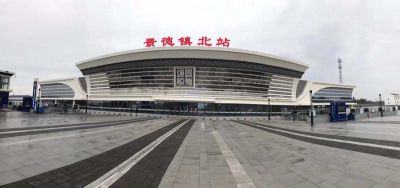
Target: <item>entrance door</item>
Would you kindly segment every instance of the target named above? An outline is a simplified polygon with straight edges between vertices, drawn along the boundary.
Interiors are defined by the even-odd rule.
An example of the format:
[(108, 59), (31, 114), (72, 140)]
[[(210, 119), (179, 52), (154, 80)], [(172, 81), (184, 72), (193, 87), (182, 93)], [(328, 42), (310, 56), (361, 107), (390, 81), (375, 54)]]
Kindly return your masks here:
[(187, 102), (172, 102), (168, 105), (170, 108), (170, 112), (171, 114), (182, 115), (188, 115), (193, 116), (197, 115), (198, 109), (198, 105), (197, 103)]

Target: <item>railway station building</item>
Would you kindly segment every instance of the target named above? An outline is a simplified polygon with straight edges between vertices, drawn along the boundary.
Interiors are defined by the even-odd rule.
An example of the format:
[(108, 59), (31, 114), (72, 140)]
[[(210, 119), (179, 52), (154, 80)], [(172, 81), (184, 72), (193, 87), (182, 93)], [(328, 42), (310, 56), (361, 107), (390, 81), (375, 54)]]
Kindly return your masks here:
[(293, 109), (305, 110), (309, 107), (312, 99), (315, 106), (325, 107), (332, 101), (344, 101), (350, 105), (352, 104), (352, 93), (355, 86), (332, 83), (327, 83), (303, 80), (302, 77), (309, 65), (292, 60), (263, 53), (239, 49), (214, 47), (157, 47), (127, 51), (106, 55), (83, 61), (76, 64), (83, 76), (52, 80), (38, 80), (38, 98), (45, 106), (50, 107), (66, 105), (71, 106), (86, 106), (86, 101), (89, 109), (96, 110), (129, 111), (144, 113), (197, 115), (233, 116), (250, 115), (265, 115), (270, 108), (274, 114)]

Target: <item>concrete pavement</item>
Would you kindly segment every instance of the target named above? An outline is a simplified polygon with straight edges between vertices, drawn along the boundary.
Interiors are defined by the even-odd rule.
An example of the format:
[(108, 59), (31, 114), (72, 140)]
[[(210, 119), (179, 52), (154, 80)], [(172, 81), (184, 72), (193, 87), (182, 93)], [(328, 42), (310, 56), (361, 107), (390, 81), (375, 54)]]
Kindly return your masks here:
[[(349, 149), (342, 149), (337, 145), (326, 146), (317, 142), (313, 143), (263, 130), (240, 122), (217, 120), (198, 120), (194, 121), (193, 126), (186, 128), (187, 134), (173, 134), (167, 137), (170, 141), (161, 142), (155, 149), (156, 153), (146, 155), (150, 162), (141, 164), (141, 169), (152, 169), (155, 164), (164, 165), (165, 170), (158, 173), (151, 173), (155, 179), (159, 179), (158, 187), (210, 187), (214, 188), (223, 187), (400, 187), (400, 160), (375, 154), (370, 154)], [(22, 184), (14, 184), (53, 170), (62, 169), (69, 165), (79, 164), (86, 159), (102, 155), (108, 151), (116, 151), (117, 155), (121, 152), (114, 149), (160, 130), (173, 123), (179, 119), (152, 119), (144, 121), (86, 129), (67, 130), (58, 132), (48, 132), (10, 137), (0, 138), (0, 185), (23, 187)], [(277, 128), (285, 128), (289, 131), (298, 131), (335, 136), (343, 136), (367, 139), (375, 139), (388, 140), (394, 142), (400, 141), (399, 117), (379, 118), (365, 122), (361, 121), (355, 122), (318, 124), (311, 129), (305, 122), (254, 120), (246, 121), (251, 124), (263, 124)], [(57, 125), (63, 124), (118, 121), (131, 117), (101, 117), (85, 118), (81, 115), (62, 115), (49, 117), (45, 115), (23, 115), (19, 118), (15, 111), (11, 115), (0, 114), (8, 119), (0, 119), (1, 128), (27, 127), (45, 125)], [(124, 185), (143, 187), (148, 187), (146, 183), (132, 183), (122, 179), (115, 186), (120, 187)], [(149, 176), (145, 174), (127, 173), (130, 180), (136, 178), (145, 179)], [(119, 162), (111, 163), (105, 162), (104, 165), (117, 166)], [(298, 136), (311, 136), (297, 132)], [(114, 157), (110, 157), (106, 160), (114, 161)], [(338, 137), (341, 142), (349, 142)], [(392, 149), (400, 148), (394, 144)], [(315, 139), (322, 139), (316, 135)]]

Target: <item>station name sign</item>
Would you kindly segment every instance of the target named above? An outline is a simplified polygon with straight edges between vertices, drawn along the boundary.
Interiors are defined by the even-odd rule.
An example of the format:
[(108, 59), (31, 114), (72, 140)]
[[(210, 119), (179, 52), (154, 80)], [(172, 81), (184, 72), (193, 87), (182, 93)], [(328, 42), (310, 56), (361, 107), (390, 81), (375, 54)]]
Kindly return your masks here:
[[(179, 46), (177, 45), (184, 46), (192, 46), (193, 42), (192, 43), (192, 38), (188, 36), (184, 37), (180, 37), (176, 42), (173, 37), (168, 36), (161, 38), (160, 43), (156, 43), (159, 42), (154, 38), (146, 38), (145, 42), (144, 43), (146, 48), (155, 47), (156, 45), (167, 46)], [(228, 48), (230, 44), (230, 39), (229, 39), (225, 37), (220, 37), (216, 39), (213, 40), (213, 39), (206, 36), (201, 36), (203, 37), (198, 38), (194, 45), (197, 44), (197, 46), (205, 46), (209, 47), (211, 46), (224, 47)]]

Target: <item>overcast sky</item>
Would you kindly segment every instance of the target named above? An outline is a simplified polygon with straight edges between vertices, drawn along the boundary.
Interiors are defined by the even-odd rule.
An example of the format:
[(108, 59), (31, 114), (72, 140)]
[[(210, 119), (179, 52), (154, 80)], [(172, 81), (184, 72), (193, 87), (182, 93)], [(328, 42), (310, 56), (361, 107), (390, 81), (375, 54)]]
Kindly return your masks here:
[(227, 36), (231, 41), (230, 47), (259, 51), (300, 61), (310, 66), (302, 79), (338, 83), (337, 57), (343, 58), (343, 73), (344, 83), (358, 86), (353, 94), (357, 98), (364, 97), (375, 101), (379, 93), (400, 92), (400, 1), (332, 0), (305, 0), (301, 1), (267, 0), (202, 0), (192, 1), (162, 0), (158, 1), (146, 0), (141, 1), (135, 0), (120, 1), (80, 0), (73, 1), (57, 0), (0, 0), (0, 69), (17, 72), (12, 81), (13, 94), (31, 94), (33, 78), (38, 77), (42, 80), (82, 75), (74, 64), (80, 61), (109, 53), (145, 47), (143, 43), (148, 36), (160, 39), (165, 36), (170, 36), (176, 39), (182, 36), (190, 36), (196, 39), (201, 36), (208, 36), (214, 39), (220, 36)]

